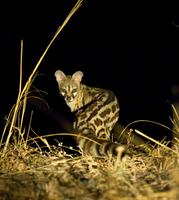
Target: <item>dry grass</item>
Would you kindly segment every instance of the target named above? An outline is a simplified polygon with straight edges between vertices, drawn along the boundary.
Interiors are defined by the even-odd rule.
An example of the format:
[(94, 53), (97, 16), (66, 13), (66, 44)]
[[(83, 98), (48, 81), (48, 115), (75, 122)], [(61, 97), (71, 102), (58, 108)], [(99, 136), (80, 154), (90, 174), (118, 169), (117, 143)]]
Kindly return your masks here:
[[(112, 157), (106, 158), (95, 158), (88, 156), (81, 156), (77, 157), (67, 154), (60, 145), (56, 147), (49, 145), (48, 138), (39, 137), (33, 138), (28, 137), (31, 130), (31, 115), (29, 120), (29, 124), (24, 124), (24, 119), (27, 103), (27, 99), (31, 97), (34, 93), (30, 90), (40, 64), (54, 40), (59, 34), (71, 17), (80, 6), (83, 1), (78, 1), (63, 23), (58, 29), (51, 41), (40, 58), (24, 87), (22, 89), (22, 62), (23, 42), (21, 42), (20, 74), (19, 93), (15, 104), (10, 111), (2, 136), (0, 144), (0, 199), (5, 200), (23, 200), (27, 199), (32, 200), (61, 200), (66, 199), (81, 200), (128, 200), (132, 199), (141, 200), (175, 200), (179, 199), (179, 194), (178, 190), (179, 184), (179, 142), (177, 138), (179, 120), (176, 110), (174, 120), (176, 138), (173, 147), (169, 148), (165, 145), (159, 142), (153, 140), (158, 147), (149, 149), (144, 145), (142, 146), (130, 144), (127, 150), (129, 154), (122, 159)], [(38, 144), (39, 138), (49, 150), (44, 152)], [(28, 143), (33, 140), (37, 147), (31, 147)], [(139, 135), (146, 136), (142, 132), (136, 131)]]
[[(17, 146), (13, 144), (8, 146), (6, 156), (0, 159), (0, 199), (33, 199), (45, 199), (49, 200), (54, 199), (99, 199), (103, 200), (134, 199), (138, 200), (163, 199), (177, 200), (179, 181), (178, 177), (179, 173), (178, 166), (178, 155), (159, 147), (147, 153), (140, 148), (139, 152), (130, 156), (126, 156), (122, 161), (115, 158), (95, 158), (88, 156), (73, 157), (67, 154), (59, 147), (52, 147), (50, 152), (43, 152), (38, 149), (28, 147), (24, 149), (23, 146)], [(178, 152), (179, 148), (177, 145), (173, 148)], [(130, 150), (136, 147), (131, 146)]]

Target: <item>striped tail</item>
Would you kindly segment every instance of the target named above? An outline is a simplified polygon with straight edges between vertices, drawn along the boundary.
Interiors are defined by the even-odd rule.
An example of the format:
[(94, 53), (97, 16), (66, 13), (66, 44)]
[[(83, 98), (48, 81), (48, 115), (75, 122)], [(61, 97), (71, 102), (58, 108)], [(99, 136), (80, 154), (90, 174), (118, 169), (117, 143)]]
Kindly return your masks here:
[(96, 138), (89, 137), (82, 135), (78, 135), (76, 138), (77, 143), (83, 154), (90, 155), (96, 157), (103, 157), (112, 155), (113, 156), (119, 156), (122, 158), (125, 154), (125, 146), (120, 144), (109, 141)]

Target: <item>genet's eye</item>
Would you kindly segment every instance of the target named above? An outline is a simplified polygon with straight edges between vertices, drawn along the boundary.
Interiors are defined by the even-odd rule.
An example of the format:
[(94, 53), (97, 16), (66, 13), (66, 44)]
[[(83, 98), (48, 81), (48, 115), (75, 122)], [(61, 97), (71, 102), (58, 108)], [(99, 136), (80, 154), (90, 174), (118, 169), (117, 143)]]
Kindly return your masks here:
[(77, 93), (77, 88), (73, 88), (72, 91), (72, 93)]
[(74, 97), (78, 96), (77, 95), (77, 88), (73, 88), (72, 91), (73, 98)]
[(66, 92), (66, 90), (62, 88), (60, 91), (61, 95), (64, 96), (65, 96)]

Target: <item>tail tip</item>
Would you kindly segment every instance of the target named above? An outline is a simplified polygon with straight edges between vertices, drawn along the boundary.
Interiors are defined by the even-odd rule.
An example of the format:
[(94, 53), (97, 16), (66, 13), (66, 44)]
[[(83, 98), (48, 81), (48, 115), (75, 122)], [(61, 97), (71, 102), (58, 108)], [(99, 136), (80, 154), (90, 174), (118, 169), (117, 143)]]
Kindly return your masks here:
[(121, 146), (117, 146), (115, 150), (116, 150), (117, 156), (118, 157), (121, 159), (123, 159), (126, 154), (126, 147), (123, 145), (119, 145)]

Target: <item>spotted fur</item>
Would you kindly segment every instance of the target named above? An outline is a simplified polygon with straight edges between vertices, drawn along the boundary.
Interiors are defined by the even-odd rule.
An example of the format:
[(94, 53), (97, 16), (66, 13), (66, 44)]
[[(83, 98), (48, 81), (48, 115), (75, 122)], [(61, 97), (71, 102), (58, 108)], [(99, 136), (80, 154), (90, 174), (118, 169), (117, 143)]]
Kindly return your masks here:
[(119, 106), (118, 101), (116, 97), (113, 92), (108, 90), (97, 88), (89, 87), (80, 83), (84, 74), (80, 71), (75, 72), (73, 75), (65, 75), (60, 69), (55, 72), (56, 81), (57, 81), (60, 93), (63, 96), (66, 103), (70, 108), (71, 112), (75, 112), (75, 118), (73, 126), (75, 132), (80, 135), (76, 139), (79, 146), (85, 154), (89, 154), (93, 156), (105, 156), (110, 154), (117, 155), (118, 151), (119, 144), (112, 142), (112, 138), (111, 131), (115, 124), (118, 120), (119, 116)]

